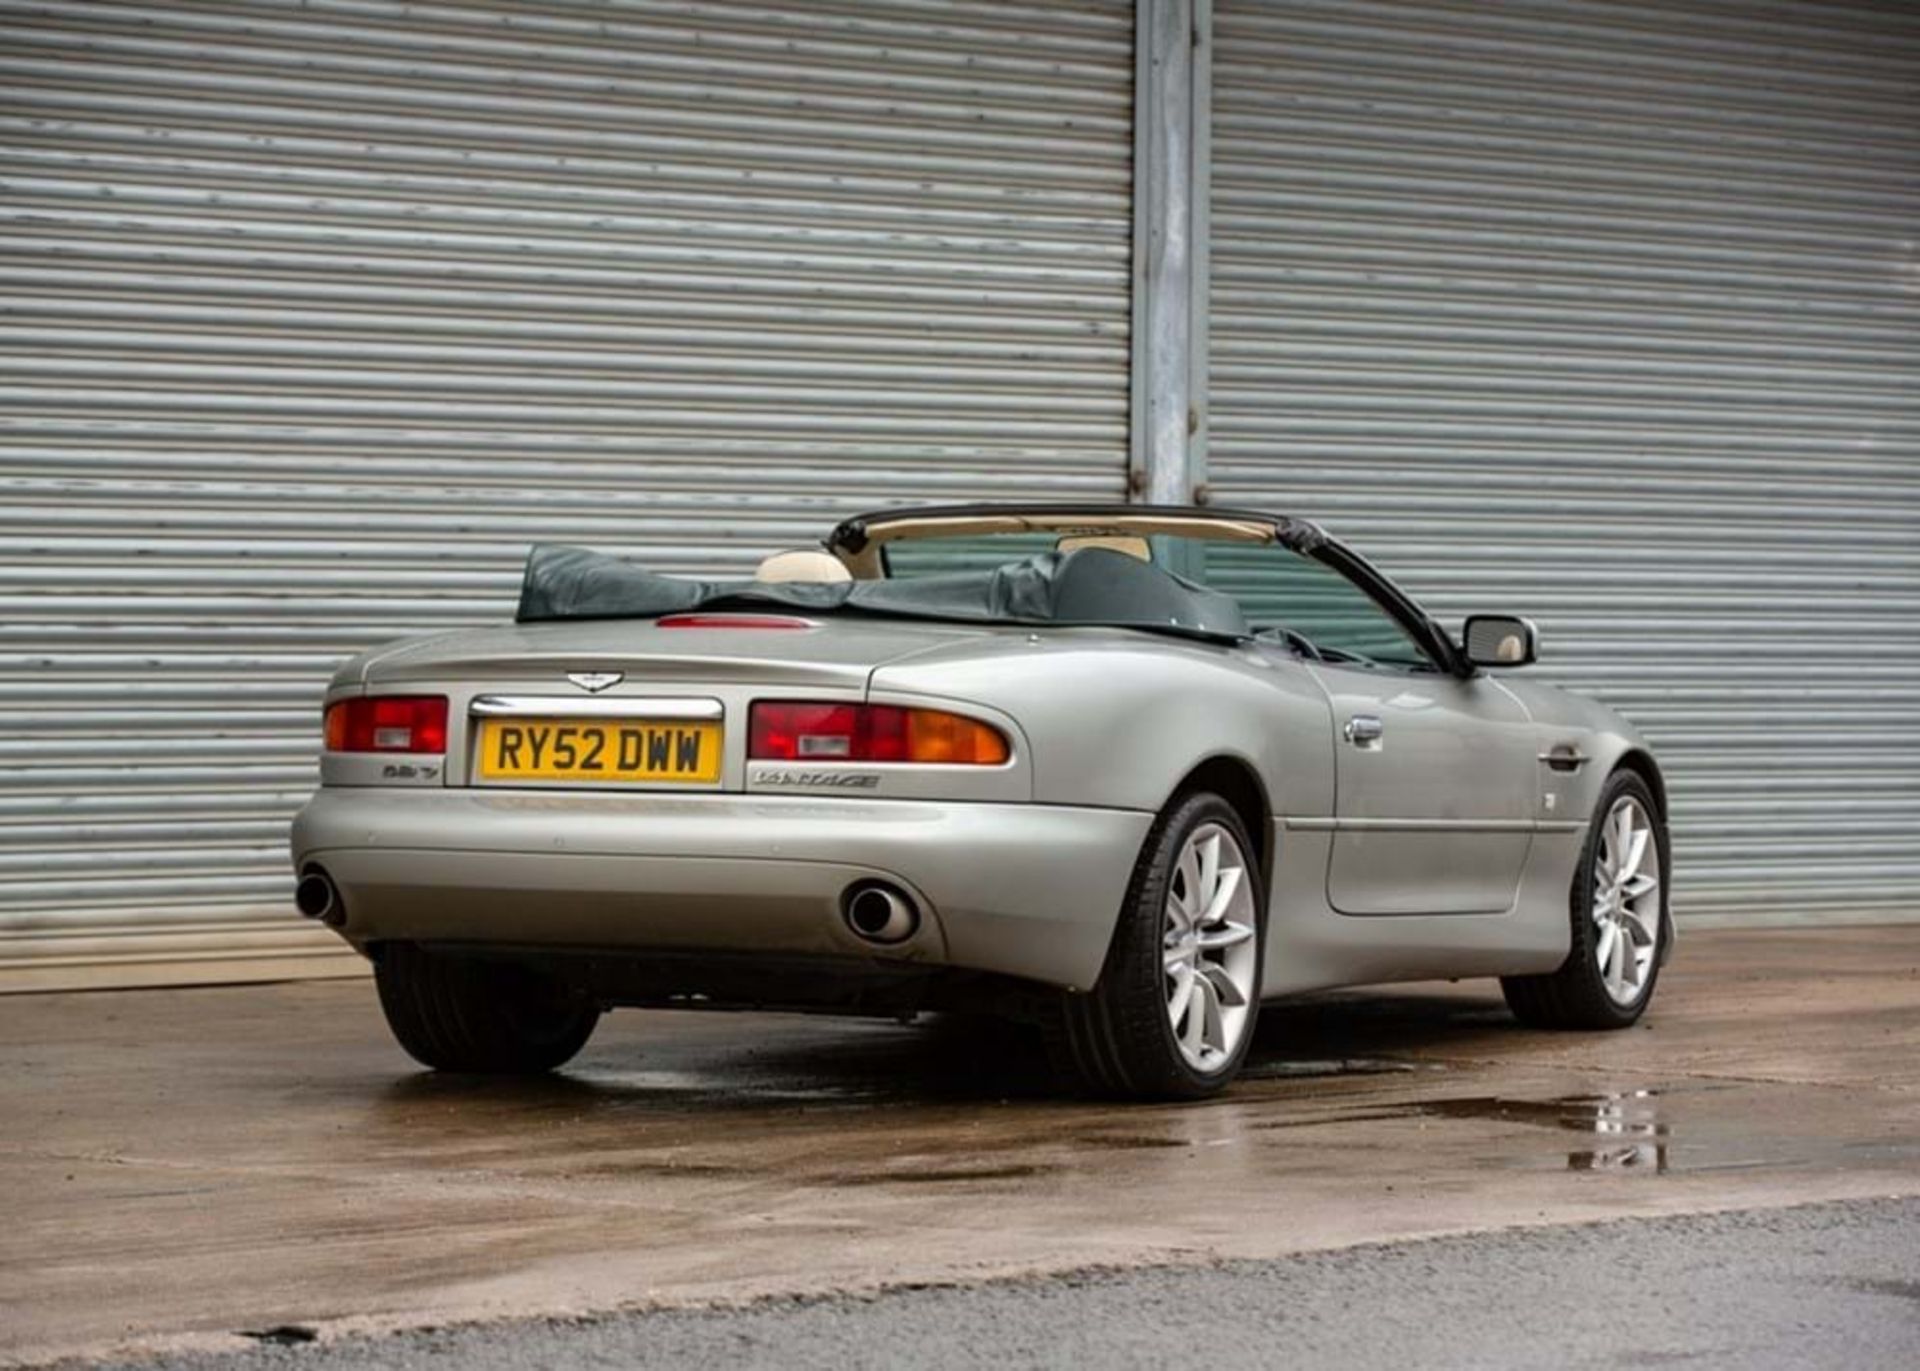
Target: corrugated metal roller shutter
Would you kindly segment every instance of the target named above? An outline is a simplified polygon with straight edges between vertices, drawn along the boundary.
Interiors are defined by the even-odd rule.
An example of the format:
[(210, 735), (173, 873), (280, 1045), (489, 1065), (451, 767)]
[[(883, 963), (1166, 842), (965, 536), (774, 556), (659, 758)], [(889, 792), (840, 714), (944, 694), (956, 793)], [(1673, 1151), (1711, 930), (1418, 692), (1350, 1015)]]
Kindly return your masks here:
[(1920, 204), (1920, 9), (1771, 3), (1450, 5), (1217, 1), (1214, 79), (1211, 480), (1219, 499), (1321, 515), (1443, 612), (1510, 608), (1539, 618), (1552, 676), (1601, 695), (1644, 725), (1671, 773), (1678, 826), (1678, 909), (1697, 916), (1825, 917), (1920, 909)]
[(354, 648), (424, 626), (505, 617), (529, 540), (584, 540), (677, 571), (741, 568), (766, 551), (812, 539), (850, 505), (1017, 494), (1123, 495), (1126, 457), (1133, 45), (1131, 0), (1014, 4), (930, 0), (413, 4), (374, 0), (214, 0), (193, 4), (9, 3), (0, 40), (4, 406), (0, 475), (0, 972), (115, 956), (277, 955), (286, 950), (284, 821), (312, 780), (315, 697), (332, 664)]

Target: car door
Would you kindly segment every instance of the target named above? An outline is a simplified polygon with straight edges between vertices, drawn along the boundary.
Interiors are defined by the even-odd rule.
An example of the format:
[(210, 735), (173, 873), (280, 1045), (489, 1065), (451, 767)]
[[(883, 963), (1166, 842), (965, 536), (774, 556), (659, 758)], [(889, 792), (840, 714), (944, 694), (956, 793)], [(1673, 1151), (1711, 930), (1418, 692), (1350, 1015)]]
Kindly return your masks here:
[(1331, 703), (1336, 762), (1335, 830), (1330, 847), (1327, 893), (1333, 909), (1355, 915), (1496, 913), (1512, 907), (1531, 844), (1538, 784), (1532, 724), (1517, 698), (1486, 676), (1463, 679), (1441, 673), (1319, 663), (1309, 667)]
[(1512, 908), (1532, 841), (1539, 787), (1536, 741), (1527, 711), (1516, 695), (1486, 676), (1457, 674), (1452, 647), (1418, 609), (1356, 555), (1332, 542), (1306, 550), (1274, 546), (1208, 548), (1206, 582), (1236, 596), (1260, 639), (1292, 648), (1328, 697), (1336, 763), (1331, 815), (1290, 818), (1289, 823), (1332, 827), (1326, 892), (1332, 908), (1351, 915), (1495, 913)]

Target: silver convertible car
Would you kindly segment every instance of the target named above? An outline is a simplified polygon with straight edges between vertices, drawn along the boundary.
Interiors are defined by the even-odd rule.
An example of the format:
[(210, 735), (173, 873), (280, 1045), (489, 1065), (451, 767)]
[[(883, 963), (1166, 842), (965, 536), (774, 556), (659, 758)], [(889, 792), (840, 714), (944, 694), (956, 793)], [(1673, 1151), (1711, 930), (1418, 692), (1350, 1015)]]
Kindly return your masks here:
[(341, 668), (326, 696), (321, 784), (292, 830), (298, 906), (371, 958), (388, 1023), (408, 1053), (443, 1071), (531, 1072), (564, 1064), (610, 1006), (762, 1008), (905, 1016), (924, 1010), (993, 1014), (1035, 1023), (1070, 1079), (1105, 1095), (1188, 1099), (1222, 1089), (1242, 1065), (1262, 1000), (1325, 987), (1433, 978), (1497, 977), (1522, 1022), (1569, 1029), (1624, 1028), (1644, 1013), (1671, 940), (1665, 788), (1650, 750), (1626, 723), (1597, 703), (1505, 674), (1536, 659), (1534, 626), (1514, 616), (1468, 617), (1457, 640), (1358, 555), (1308, 521), (1186, 506), (981, 505), (891, 510), (845, 520), (819, 546), (771, 556), (750, 581), (671, 578), (583, 549), (542, 545), (531, 552), (515, 624), (388, 645)]

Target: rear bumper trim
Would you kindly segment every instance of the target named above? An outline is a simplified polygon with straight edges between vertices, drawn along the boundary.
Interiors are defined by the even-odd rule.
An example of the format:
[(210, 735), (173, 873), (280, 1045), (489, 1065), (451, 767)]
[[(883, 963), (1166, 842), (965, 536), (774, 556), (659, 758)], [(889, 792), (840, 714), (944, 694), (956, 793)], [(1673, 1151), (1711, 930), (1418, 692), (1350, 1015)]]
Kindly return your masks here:
[[(342, 934), (358, 946), (386, 939), (839, 956), (871, 962), (875, 957), (993, 972), (1069, 987), (1088, 988), (1099, 974), (1129, 877), (1153, 817), (1143, 812), (1005, 803), (935, 802), (838, 797), (582, 792), (488, 788), (368, 788), (322, 788), (296, 819), (293, 836), (295, 866), (322, 865), (339, 887), (347, 915)], [(853, 936), (840, 916), (840, 896), (853, 882), (890, 880), (914, 892), (927, 916), (913, 938), (881, 952)]]

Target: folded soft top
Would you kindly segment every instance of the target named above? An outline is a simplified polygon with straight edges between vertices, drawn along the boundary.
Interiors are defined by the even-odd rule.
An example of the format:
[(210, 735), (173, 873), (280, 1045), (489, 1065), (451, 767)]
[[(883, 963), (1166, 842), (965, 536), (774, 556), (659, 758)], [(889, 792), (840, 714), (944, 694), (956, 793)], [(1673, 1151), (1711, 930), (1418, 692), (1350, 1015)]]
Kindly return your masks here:
[(577, 547), (541, 544), (529, 554), (517, 615), (518, 622), (654, 617), (682, 611), (769, 606), (809, 612), (854, 611), (886, 616), (988, 623), (1125, 626), (1226, 638), (1245, 637), (1249, 629), (1236, 601), (1127, 554), (1099, 546), (1043, 553), (984, 571), (965, 571), (901, 579), (830, 583), (705, 580), (658, 575), (612, 556)]

